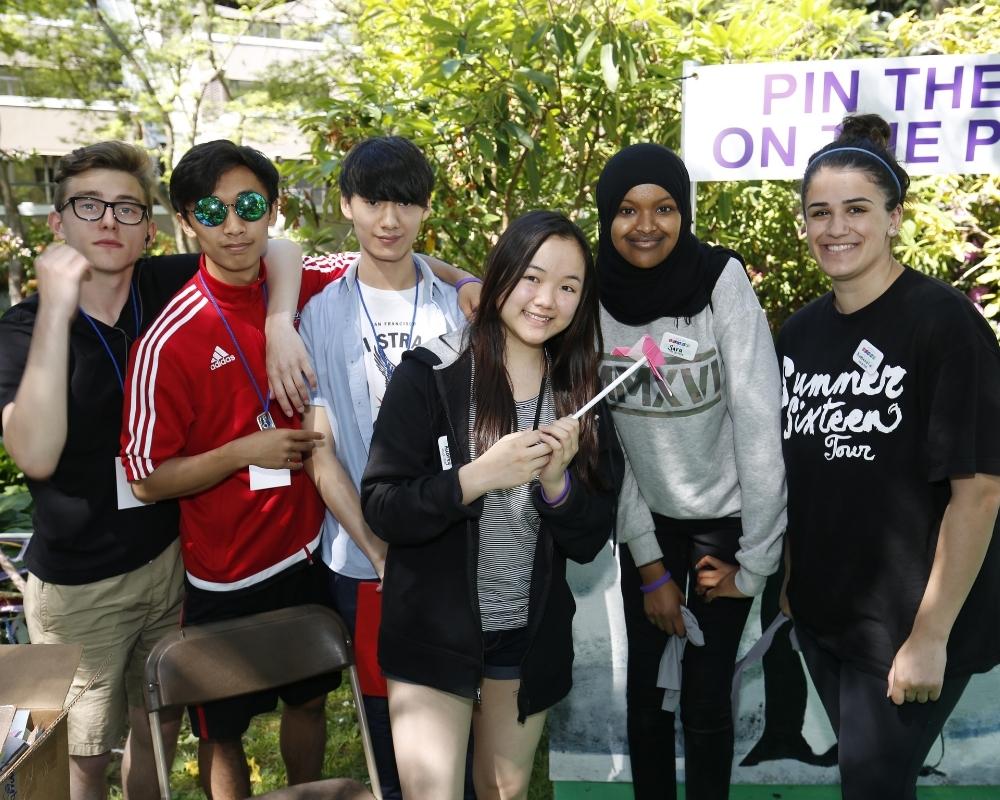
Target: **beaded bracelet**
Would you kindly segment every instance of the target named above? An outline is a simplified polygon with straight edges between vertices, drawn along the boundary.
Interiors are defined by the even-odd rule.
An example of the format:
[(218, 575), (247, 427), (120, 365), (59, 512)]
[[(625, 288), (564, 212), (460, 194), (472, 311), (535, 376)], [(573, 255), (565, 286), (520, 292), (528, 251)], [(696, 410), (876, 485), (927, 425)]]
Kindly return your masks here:
[(668, 569), (664, 574), (649, 584), (640, 585), (640, 591), (648, 594), (667, 583), (672, 577), (670, 572)]
[(457, 281), (454, 285), (456, 292), (460, 290), (466, 284), (471, 282), (482, 283), (482, 281), (480, 278), (472, 276), (467, 276)]
[(557, 506), (565, 500), (569, 493), (571, 486), (571, 474), (567, 469), (564, 473), (564, 487), (560, 494), (555, 499), (549, 499), (545, 492), (544, 487), (540, 487), (542, 499), (550, 506)]

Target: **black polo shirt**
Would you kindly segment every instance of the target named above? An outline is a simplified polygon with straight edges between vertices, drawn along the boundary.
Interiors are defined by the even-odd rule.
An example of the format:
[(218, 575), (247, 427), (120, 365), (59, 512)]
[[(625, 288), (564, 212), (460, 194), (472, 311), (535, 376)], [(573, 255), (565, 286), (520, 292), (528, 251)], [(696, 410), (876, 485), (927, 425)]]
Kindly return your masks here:
[[(197, 271), (198, 257), (191, 255), (145, 258), (136, 263), (132, 281), (133, 290), (113, 328), (93, 320), (105, 343), (85, 316), (78, 314), (70, 327), (68, 427), (66, 443), (53, 476), (43, 481), (27, 480), (34, 502), (34, 533), (25, 557), (30, 572), (46, 582), (76, 585), (93, 582), (134, 570), (158, 556), (177, 536), (179, 513), (174, 500), (118, 511), (114, 464), (119, 452), (123, 398), (116, 367), (124, 377), (130, 346), (159, 313), (166, 303)], [(0, 320), (0, 409), (14, 400), (23, 374), (39, 304), (38, 294), (9, 309)], [(36, 423), (42, 427), (52, 421), (39, 418)]]

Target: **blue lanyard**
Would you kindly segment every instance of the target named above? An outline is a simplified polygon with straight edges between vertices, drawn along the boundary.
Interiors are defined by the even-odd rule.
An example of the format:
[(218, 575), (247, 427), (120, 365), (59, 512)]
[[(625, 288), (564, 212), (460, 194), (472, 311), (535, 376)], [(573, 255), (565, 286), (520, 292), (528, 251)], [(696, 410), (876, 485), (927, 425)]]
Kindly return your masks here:
[[(122, 368), (120, 367), (108, 342), (101, 332), (93, 318), (80, 307), (80, 312), (89, 323), (101, 342), (114, 368), (121, 389), (124, 394), (124, 378)], [(134, 284), (130, 284), (130, 294), (136, 331), (134, 339), (139, 337), (141, 326), (137, 298)], [(127, 349), (126, 351), (126, 361), (127, 359)]]
[[(361, 303), (373, 333), (373, 342), (376, 350), (375, 359), (380, 364), (385, 375), (387, 386), (391, 379), (395, 367), (389, 359), (378, 339), (378, 335), (371, 316), (365, 302), (360, 280), (358, 280), (358, 292)], [(414, 293), (415, 291), (413, 311), (407, 341), (408, 349), (412, 349), (413, 344), (412, 339), (418, 305), (420, 276), (419, 268), (414, 262), (415, 280)]]
[[(198, 278), (204, 293), (211, 302), (228, 333), (237, 354), (243, 366), (249, 380), (257, 396), (262, 408), (262, 416), (267, 415), (271, 397), (269, 389), (266, 400), (255, 379), (252, 371), (233, 331), (225, 316), (201, 274), (199, 274)], [(267, 291), (266, 284), (263, 288), (265, 307), (267, 302)]]

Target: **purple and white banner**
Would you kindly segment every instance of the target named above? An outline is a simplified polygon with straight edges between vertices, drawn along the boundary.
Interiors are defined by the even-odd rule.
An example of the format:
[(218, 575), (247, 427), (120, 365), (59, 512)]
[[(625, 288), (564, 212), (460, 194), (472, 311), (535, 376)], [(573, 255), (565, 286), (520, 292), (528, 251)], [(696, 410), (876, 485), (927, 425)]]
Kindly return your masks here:
[(896, 154), (911, 175), (1000, 172), (1000, 54), (983, 54), (704, 66), (689, 62), (685, 66), (681, 154), (694, 181), (714, 181), (801, 178), (810, 155), (835, 138), (835, 129), (847, 113), (878, 113), (892, 124)]

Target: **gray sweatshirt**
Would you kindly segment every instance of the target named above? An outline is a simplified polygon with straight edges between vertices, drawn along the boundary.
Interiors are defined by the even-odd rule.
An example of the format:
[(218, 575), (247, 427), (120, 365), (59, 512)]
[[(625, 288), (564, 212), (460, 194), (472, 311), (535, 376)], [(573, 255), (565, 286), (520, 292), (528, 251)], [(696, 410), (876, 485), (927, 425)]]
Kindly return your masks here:
[(606, 353), (602, 355), (601, 378), (605, 386), (633, 362), (629, 358), (609, 355), (615, 347), (631, 347), (646, 332), (660, 345), (665, 333), (677, 334), (698, 344), (689, 346), (691, 360), (669, 355), (661, 370), (671, 395), (644, 366), (607, 398), (631, 468), (626, 476), (619, 508), (618, 539), (628, 545), (636, 565), (646, 564), (661, 557), (650, 511), (676, 519), (705, 519), (740, 516), (742, 523), (736, 585), (747, 596), (761, 593), (767, 576), (777, 570), (786, 520), (786, 488), (780, 436), (781, 382), (772, 339), (764, 314), (741, 264), (734, 259), (729, 261), (714, 288), (711, 304), (691, 319), (664, 317), (642, 326), (621, 325), (602, 308), (601, 317)]

